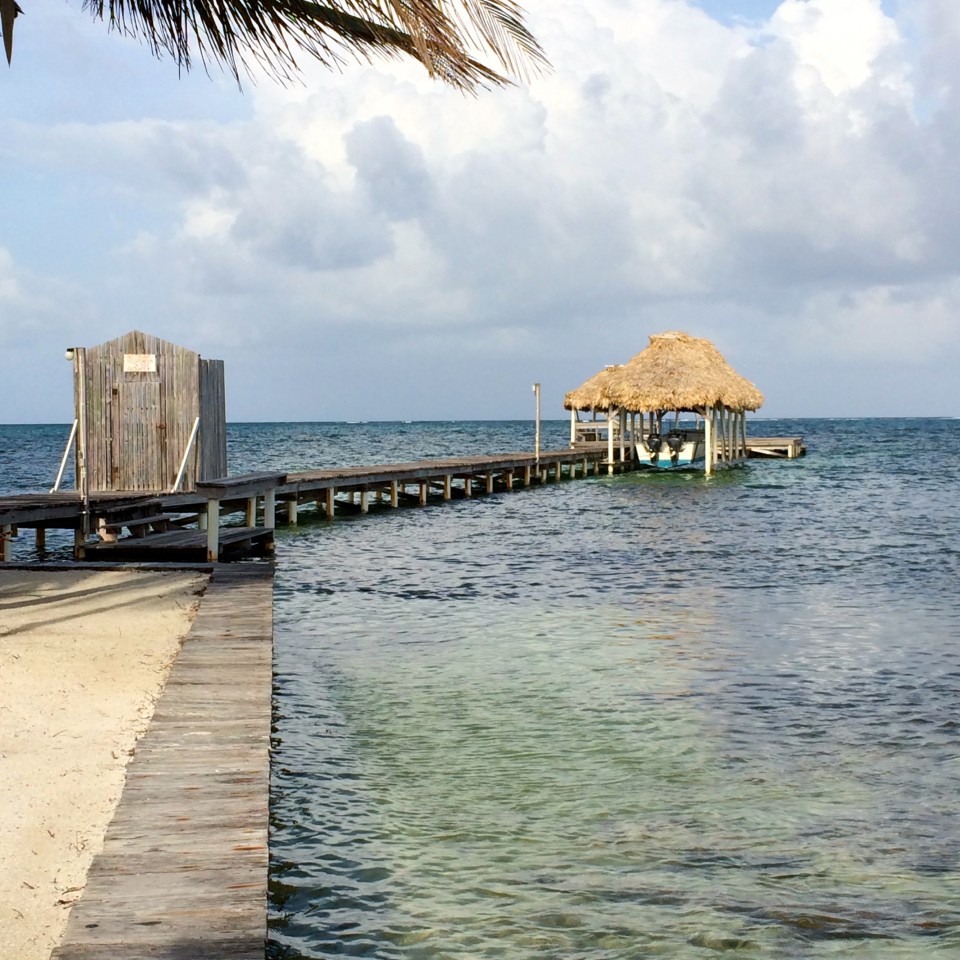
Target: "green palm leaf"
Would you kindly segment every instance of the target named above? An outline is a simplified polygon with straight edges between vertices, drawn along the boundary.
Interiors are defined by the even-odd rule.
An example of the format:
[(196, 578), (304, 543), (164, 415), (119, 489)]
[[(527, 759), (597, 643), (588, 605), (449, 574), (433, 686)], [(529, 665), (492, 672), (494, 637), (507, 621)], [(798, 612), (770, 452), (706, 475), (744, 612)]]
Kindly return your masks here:
[[(170, 54), (182, 69), (190, 69), (196, 57), (205, 65), (216, 62), (237, 76), (258, 67), (284, 82), (298, 73), (297, 56), (304, 53), (333, 68), (349, 56), (370, 60), (374, 55), (411, 57), (422, 63), (433, 76), (464, 90), (508, 83), (508, 74), (522, 79), (548, 63), (537, 41), (524, 24), (522, 9), (512, 0), (408, 0), (338, 0), (335, 6), (308, 0), (83, 0), (83, 8), (118, 31), (144, 40), (154, 55)], [(13, 0), (0, 0), (1, 23), (9, 62), (16, 4)], [(493, 67), (471, 54), (471, 47), (479, 47), (478, 56), (492, 57)]]

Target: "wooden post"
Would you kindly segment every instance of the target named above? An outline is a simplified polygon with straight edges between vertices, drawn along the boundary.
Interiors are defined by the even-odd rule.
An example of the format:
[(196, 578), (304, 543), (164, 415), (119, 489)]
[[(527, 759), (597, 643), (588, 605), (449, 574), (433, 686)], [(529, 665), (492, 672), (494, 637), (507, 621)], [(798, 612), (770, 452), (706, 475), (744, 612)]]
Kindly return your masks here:
[(0, 562), (7, 562), (11, 560), (12, 556), (12, 525), (6, 524), (0, 528)]
[(627, 431), (627, 411), (620, 407), (620, 465), (622, 468), (626, 452), (626, 445), (627, 439), (625, 435)]
[(397, 508), (399, 503), (398, 484), (396, 480), (390, 482), (390, 499), (392, 508)]
[(248, 527), (256, 527), (257, 511), (257, 497), (254, 496), (247, 499), (245, 515), (245, 525)]
[(531, 484), (531, 477), (532, 471), (530, 465), (526, 465), (524, 468), (524, 486), (529, 487)]
[(513, 481), (514, 473), (512, 469), (506, 470), (505, 477), (506, 489), (511, 492), (513, 488)]
[(330, 520), (334, 519), (335, 515), (335, 487), (329, 487), (325, 493), (325, 508), (327, 519)]
[(46, 546), (46, 528), (42, 526), (38, 526), (35, 531), (36, 537), (36, 547), (38, 551), (44, 550)]
[(276, 493), (275, 488), (270, 488), (265, 492), (264, 499), (264, 527), (268, 529), (275, 529), (276, 524), (275, 518)]
[(207, 523), (207, 562), (218, 562), (219, 558), (219, 525), (220, 501), (216, 499), (211, 499), (207, 501), (206, 515)]
[(493, 493), (494, 485), (494, 476), (492, 470), (486, 474), (485, 482), (486, 492), (488, 495)]
[(576, 410), (571, 409), (570, 441), (570, 446), (574, 447), (576, 443)]
[(535, 414), (536, 418), (535, 437), (535, 454), (538, 462), (539, 462), (541, 446), (541, 386), (539, 382), (534, 384), (532, 388), (535, 395)]
[(472, 497), (472, 478), (469, 476), (464, 476), (464, 490), (466, 499)]
[(81, 525), (74, 532), (74, 559), (81, 560), (85, 559), (86, 547), (86, 536)]
[(365, 489), (361, 489), (360, 494), (360, 511), (364, 514), (368, 512), (368, 491)]
[(419, 481), (419, 506), (423, 507), (427, 505), (428, 489), (428, 483), (424, 481)]
[(613, 412), (611, 408), (607, 413), (608, 445), (608, 454), (607, 458), (608, 474), (613, 476), (614, 470), (614, 449), (613, 426)]
[(452, 495), (452, 479), (451, 475), (445, 475), (443, 478), (443, 496), (444, 500), (450, 500)]
[(704, 424), (705, 438), (705, 475), (709, 476), (713, 474), (714, 470), (715, 451), (714, 448), (714, 410), (712, 406), (705, 408)]
[(287, 501), (287, 520), (290, 525), (298, 525), (298, 501), (295, 496), (293, 499)]

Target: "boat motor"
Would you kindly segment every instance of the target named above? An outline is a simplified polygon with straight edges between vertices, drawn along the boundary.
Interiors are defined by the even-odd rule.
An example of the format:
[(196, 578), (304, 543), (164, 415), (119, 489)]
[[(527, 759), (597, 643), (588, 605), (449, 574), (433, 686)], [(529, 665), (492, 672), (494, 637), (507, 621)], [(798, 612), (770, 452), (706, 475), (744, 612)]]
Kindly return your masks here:
[(649, 433), (642, 443), (649, 456), (651, 463), (656, 463), (663, 441), (659, 434), (655, 433)]
[(683, 433), (673, 429), (666, 437), (666, 442), (669, 449), (672, 463), (676, 465), (679, 459), (679, 456), (686, 439)]

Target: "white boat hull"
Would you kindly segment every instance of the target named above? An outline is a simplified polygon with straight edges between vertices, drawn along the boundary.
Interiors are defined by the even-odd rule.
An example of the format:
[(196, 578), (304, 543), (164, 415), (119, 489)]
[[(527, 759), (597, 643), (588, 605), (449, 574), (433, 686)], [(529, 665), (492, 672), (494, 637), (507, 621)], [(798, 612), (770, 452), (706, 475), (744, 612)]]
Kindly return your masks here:
[(636, 443), (636, 454), (640, 465), (658, 469), (672, 469), (702, 466), (705, 458), (705, 443), (702, 435), (687, 435), (677, 438), (666, 435), (657, 446), (657, 437), (649, 437)]

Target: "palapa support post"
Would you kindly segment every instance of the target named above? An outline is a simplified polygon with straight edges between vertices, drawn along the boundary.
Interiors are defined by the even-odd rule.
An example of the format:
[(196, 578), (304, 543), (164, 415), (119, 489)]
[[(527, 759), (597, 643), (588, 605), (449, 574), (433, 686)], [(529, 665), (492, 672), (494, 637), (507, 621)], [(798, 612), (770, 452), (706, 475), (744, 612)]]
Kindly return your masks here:
[(608, 475), (614, 475), (614, 448), (613, 409), (607, 411), (607, 423), (608, 431), (607, 457)]
[(705, 475), (710, 476), (713, 474), (715, 461), (715, 448), (714, 425), (715, 412), (714, 407), (710, 406), (705, 409), (704, 423), (705, 439)]
[(620, 415), (618, 418), (620, 426), (620, 465), (622, 468), (626, 450), (625, 445), (627, 441), (626, 435), (627, 429), (627, 412), (622, 406), (620, 409)]

